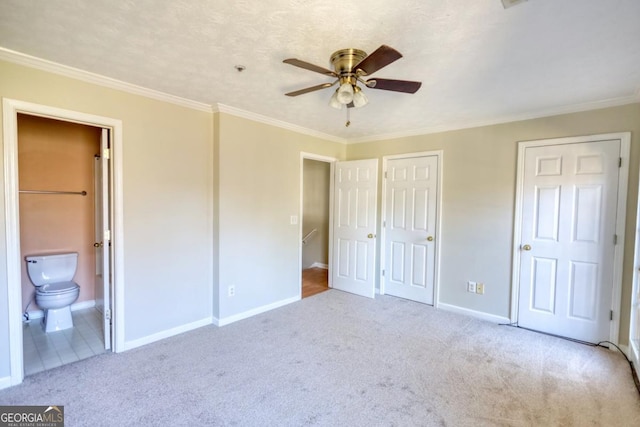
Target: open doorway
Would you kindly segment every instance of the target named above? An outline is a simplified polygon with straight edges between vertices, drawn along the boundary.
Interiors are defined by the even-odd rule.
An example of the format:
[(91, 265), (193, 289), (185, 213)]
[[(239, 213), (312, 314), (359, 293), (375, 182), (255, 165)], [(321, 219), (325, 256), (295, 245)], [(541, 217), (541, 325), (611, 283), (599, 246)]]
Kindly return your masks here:
[[(23, 317), (23, 342), (24, 374), (28, 375), (102, 353), (109, 348), (110, 340), (102, 325), (103, 307), (104, 296), (102, 266), (103, 245), (102, 238), (93, 239), (101, 234), (103, 213), (101, 160), (102, 128), (24, 114), (18, 114), (18, 169), (21, 277)], [(56, 291), (42, 291), (46, 287), (51, 288), (66, 284)]]
[(331, 181), (332, 162), (335, 160), (309, 154), (303, 154), (301, 161), (301, 261), (301, 297), (306, 298), (328, 290), (330, 286), (329, 281), (331, 213)]
[[(92, 250), (97, 247), (105, 247), (100, 258), (104, 260), (101, 271), (104, 295), (93, 297), (103, 305), (102, 313), (93, 312), (97, 321), (90, 325), (91, 319), (78, 319), (78, 324), (85, 323), (85, 328), (93, 328), (100, 339), (93, 343), (91, 350), (104, 352), (110, 348), (115, 352), (124, 350), (123, 274), (122, 207), (122, 122), (119, 120), (4, 98), (3, 103), (4, 151), (5, 181), (4, 185), (5, 203), (7, 263), (7, 294), (9, 318), (10, 386), (21, 383), (25, 374), (25, 360), (27, 356), (24, 344), (26, 324), (24, 314), (31, 312), (28, 317), (39, 326), (38, 311), (45, 316), (47, 312), (34, 306), (26, 307), (23, 303), (23, 277), (26, 259), (21, 250), (23, 229), (21, 225), (21, 213), (23, 197), (52, 197), (56, 199), (70, 197), (75, 203), (83, 199), (92, 205), (96, 202), (89, 194), (95, 191), (98, 172), (104, 173), (100, 182), (105, 199), (102, 207), (107, 207), (108, 214), (102, 214), (104, 231), (95, 241), (96, 230), (90, 227), (86, 233)], [(87, 189), (61, 188), (55, 191), (45, 188), (24, 189), (19, 163), (19, 116), (35, 117), (66, 125), (75, 124), (92, 128), (99, 136), (99, 153), (104, 163), (101, 171), (94, 170), (96, 160), (94, 146), (88, 164)], [(72, 248), (59, 246), (54, 248), (30, 248), (38, 252), (29, 260), (38, 264), (42, 256), (59, 255), (68, 260), (68, 256), (81, 254)], [(60, 312), (53, 315), (55, 325), (67, 325), (66, 314)], [(39, 207), (33, 220), (46, 222), (46, 218), (37, 216), (48, 211)], [(96, 207), (92, 206), (91, 217), (92, 227), (97, 227), (95, 220)], [(46, 291), (66, 291), (68, 288), (49, 286)], [(56, 282), (73, 287), (68, 283), (79, 279), (75, 274), (73, 280)], [(80, 301), (80, 309), (90, 308), (82, 305), (98, 304)], [(69, 340), (54, 328), (60, 337), (56, 341)], [(94, 264), (91, 273), (97, 276), (99, 270)], [(86, 290), (96, 285), (91, 279)], [(45, 154), (40, 163), (50, 161)], [(60, 356), (56, 343), (52, 342), (56, 353)], [(72, 168), (76, 165), (72, 161), (65, 165)], [(67, 182), (72, 185), (77, 180), (73, 178)], [(49, 303), (42, 298), (43, 306)], [(62, 279), (67, 273), (57, 275)], [(50, 184), (47, 179), (43, 183)]]

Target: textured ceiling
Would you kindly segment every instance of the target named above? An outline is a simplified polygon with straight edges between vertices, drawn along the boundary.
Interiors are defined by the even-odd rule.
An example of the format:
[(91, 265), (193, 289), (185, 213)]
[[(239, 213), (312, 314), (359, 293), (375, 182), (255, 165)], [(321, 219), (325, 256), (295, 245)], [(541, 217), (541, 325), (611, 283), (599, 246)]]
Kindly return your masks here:
[[(378, 0), (359, 1), (311, 0), (230, 1), (216, 0), (118, 0), (1, 0), (0, 5), (0, 43), (2, 47), (155, 90), (212, 105), (222, 104), (354, 141), (372, 136), (460, 126), (540, 113), (601, 101), (637, 97), (640, 86), (640, 0), (531, 0), (505, 10), (500, 0)], [(423, 81), (422, 88), (414, 95), (366, 89), (370, 102), (366, 107), (351, 110), (351, 127), (345, 128), (345, 112), (328, 107), (332, 88), (291, 98), (283, 93), (332, 80), (325, 76), (281, 63), (284, 58), (295, 57), (330, 69), (329, 56), (337, 49), (352, 47), (371, 52), (383, 43), (398, 49), (405, 56), (372, 76)], [(241, 74), (233, 68), (238, 63), (247, 67)]]

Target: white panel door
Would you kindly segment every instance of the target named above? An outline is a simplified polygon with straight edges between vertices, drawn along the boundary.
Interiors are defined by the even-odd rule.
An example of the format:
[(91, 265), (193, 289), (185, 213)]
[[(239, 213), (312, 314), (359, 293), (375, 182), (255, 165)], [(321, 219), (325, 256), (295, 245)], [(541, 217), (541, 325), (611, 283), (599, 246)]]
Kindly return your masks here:
[(109, 233), (110, 215), (109, 156), (104, 154), (109, 153), (109, 133), (108, 129), (102, 129), (101, 142), (101, 154), (96, 158), (94, 175), (95, 191), (95, 205), (94, 209), (96, 237), (95, 243), (96, 269), (95, 289), (96, 295), (96, 308), (103, 314), (103, 328), (105, 349), (111, 349), (111, 291), (110, 268), (110, 238)]
[(335, 168), (333, 225), (334, 223), (332, 255), (333, 259), (332, 272), (332, 280), (333, 288), (372, 298), (375, 292), (375, 245), (377, 197), (377, 181), (378, 159), (337, 162)]
[(384, 293), (428, 304), (433, 304), (434, 296), (436, 233), (438, 189), (438, 159), (436, 155), (402, 159), (394, 159), (387, 162), (385, 205), (385, 239), (384, 243), (385, 253)]
[(518, 324), (523, 327), (594, 343), (609, 339), (609, 328), (613, 281), (614, 239), (615, 231), (620, 141), (614, 140), (525, 148), (522, 212), (522, 230)]

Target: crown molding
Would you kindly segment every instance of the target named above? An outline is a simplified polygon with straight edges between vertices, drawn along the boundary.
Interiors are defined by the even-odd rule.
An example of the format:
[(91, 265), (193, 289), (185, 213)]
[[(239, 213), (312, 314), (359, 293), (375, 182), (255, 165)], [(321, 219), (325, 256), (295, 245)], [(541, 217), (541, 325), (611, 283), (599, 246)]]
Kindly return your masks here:
[(304, 127), (276, 119), (223, 104), (218, 103), (214, 112), (220, 112), (232, 115), (254, 121), (281, 128), (329, 141), (336, 142), (344, 144), (349, 143), (347, 139), (328, 134)]
[(147, 88), (43, 59), (5, 48), (0, 46), (0, 60), (49, 72), (78, 80), (177, 105), (188, 108), (211, 113), (223, 112), (228, 114), (326, 140), (346, 144), (353, 144), (387, 140), (487, 126), (580, 112), (624, 105), (640, 102), (640, 87), (631, 95), (612, 99), (576, 104), (541, 110), (527, 114), (501, 116), (490, 119), (472, 122), (456, 123), (398, 132), (387, 133), (355, 138), (344, 138), (332, 135), (248, 111), (222, 104), (211, 105), (195, 101)]
[(212, 111), (211, 105), (183, 98), (158, 91), (139, 86), (115, 79), (43, 59), (5, 48), (0, 46), (0, 59), (9, 62), (41, 70), (90, 83), (165, 102), (196, 110), (208, 112)]
[(381, 134), (357, 138), (352, 138), (347, 140), (347, 144), (352, 144), (388, 140), (430, 134), (488, 126), (528, 120), (600, 109), (631, 104), (640, 102), (640, 88), (633, 95), (605, 100), (570, 105), (542, 110), (535, 112), (517, 115), (512, 115), (502, 116), (491, 119), (461, 123), (457, 123), (405, 131)]

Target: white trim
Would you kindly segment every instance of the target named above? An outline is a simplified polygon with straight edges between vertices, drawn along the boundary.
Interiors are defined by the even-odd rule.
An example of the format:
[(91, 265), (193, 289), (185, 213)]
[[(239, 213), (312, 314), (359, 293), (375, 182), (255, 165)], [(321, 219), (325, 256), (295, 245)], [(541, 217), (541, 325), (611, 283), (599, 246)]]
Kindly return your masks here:
[(8, 376), (0, 378), (0, 390), (10, 387), (13, 385), (11, 380), (11, 376)]
[(209, 316), (203, 319), (176, 327), (163, 331), (131, 341), (126, 341), (124, 350), (129, 350), (174, 336), (183, 333), (202, 327), (212, 324), (213, 318)]
[(224, 113), (273, 126), (276, 127), (307, 135), (329, 141), (345, 144), (347, 143), (347, 139), (328, 134), (315, 130), (283, 121), (259, 114), (222, 104), (217, 103), (218, 111)]
[(314, 262), (310, 267), (311, 268), (316, 268), (327, 269), (328, 271), (329, 267), (328, 264), (326, 264), (318, 262)]
[(286, 299), (270, 304), (259, 307), (234, 315), (219, 319), (217, 319), (217, 326), (223, 326), (266, 312), (295, 302), (300, 301), (300, 296), (290, 298)]
[(510, 323), (509, 318), (501, 316), (494, 315), (489, 313), (473, 310), (466, 308), (440, 302), (438, 308), (450, 312), (470, 316), (479, 319), (499, 324), (504, 323)]
[(524, 165), (526, 148), (544, 146), (611, 140), (620, 140), (620, 156), (622, 160), (622, 165), (619, 169), (617, 199), (616, 232), (619, 241), (614, 250), (612, 299), (611, 308), (614, 312), (614, 317), (610, 324), (610, 335), (609, 340), (615, 344), (618, 344), (619, 337), (623, 267), (628, 180), (630, 157), (630, 146), (631, 136), (630, 132), (613, 133), (528, 141), (522, 141), (518, 143), (518, 152), (516, 194), (514, 220), (514, 235), (512, 251), (512, 285), (510, 319), (510, 323), (516, 323), (518, 319), (518, 314), (520, 263), (520, 248), (522, 236), (522, 200), (524, 188)]
[(7, 280), (7, 295), (8, 311), (10, 364), (11, 386), (21, 383), (24, 377), (23, 356), (22, 315), (20, 239), (19, 237), (18, 186), (17, 108), (13, 107), (8, 99), (3, 99), (4, 177), (5, 215), (6, 248), (7, 254), (6, 262), (7, 266), (6, 276)]
[[(72, 312), (75, 311), (87, 309), (95, 307), (95, 300), (87, 300), (89, 301), (84, 301), (77, 303), (72, 304), (70, 308)], [(41, 310), (34, 310), (28, 312), (30, 320), (37, 319), (44, 317), (44, 311), (40, 309)]]
[(329, 197), (329, 218), (328, 261), (327, 269), (329, 270), (328, 281), (328, 287), (332, 288), (332, 279), (331, 275), (332, 267), (333, 220), (334, 177), (335, 164), (338, 160), (337, 158), (305, 152), (300, 152), (300, 163), (299, 186), (300, 191), (299, 220), (299, 235), (298, 239), (299, 245), (298, 249), (300, 274), (299, 280), (300, 286), (300, 293), (297, 298), (301, 298), (302, 292), (302, 237), (304, 190), (304, 184), (303, 180), (304, 174), (304, 160), (307, 159), (329, 163), (330, 168)]
[(640, 102), (640, 89), (631, 95), (604, 100), (564, 106), (540, 110), (536, 112), (514, 115), (499, 116), (488, 119), (455, 123), (416, 129), (347, 139), (347, 144), (353, 144), (380, 141), (452, 131), (489, 126), (554, 116), (607, 108), (626, 105)]
[[(629, 357), (629, 347), (625, 345), (618, 345), (618, 346), (627, 357)], [(611, 350), (617, 351), (617, 349), (615, 347), (611, 346)]]
[(444, 150), (435, 150), (431, 151), (382, 156), (382, 195), (380, 233), (381, 237), (380, 244), (380, 269), (378, 273), (380, 278), (380, 286), (379, 291), (381, 295), (385, 295), (385, 282), (386, 276), (382, 276), (382, 271), (386, 270), (385, 243), (386, 233), (383, 225), (386, 220), (386, 207), (387, 203), (386, 192), (386, 182), (387, 164), (389, 160), (436, 156), (437, 160), (438, 173), (437, 186), (436, 226), (435, 228), (436, 238), (434, 268), (435, 266), (434, 279), (433, 304), (437, 309), (439, 305), (440, 269), (440, 258), (442, 242), (442, 220), (442, 212), (443, 164)]
[(5, 61), (56, 74), (66, 77), (133, 94), (201, 111), (212, 112), (212, 106), (207, 104), (164, 93), (156, 90), (150, 89), (101, 75), (32, 56), (5, 48), (0, 47), (0, 59)]
[(21, 113), (111, 129), (113, 133), (112, 160), (112, 173), (114, 197), (113, 202), (114, 211), (112, 232), (114, 280), (114, 330), (115, 342), (114, 351), (119, 352), (124, 350), (124, 254), (122, 164), (123, 158), (122, 121), (115, 119), (5, 98), (3, 98), (3, 109), (4, 173), (5, 177), (4, 189), (5, 195), (8, 311), (9, 321), (10, 369), (13, 386), (23, 381), (23, 372), (21, 265), (19, 229), (18, 166), (17, 151), (18, 147), (17, 124), (17, 114)]

